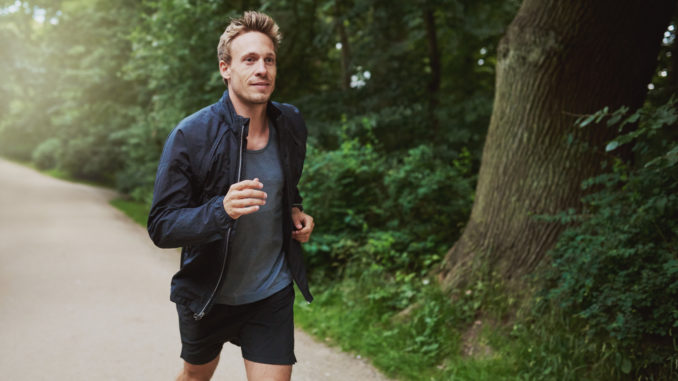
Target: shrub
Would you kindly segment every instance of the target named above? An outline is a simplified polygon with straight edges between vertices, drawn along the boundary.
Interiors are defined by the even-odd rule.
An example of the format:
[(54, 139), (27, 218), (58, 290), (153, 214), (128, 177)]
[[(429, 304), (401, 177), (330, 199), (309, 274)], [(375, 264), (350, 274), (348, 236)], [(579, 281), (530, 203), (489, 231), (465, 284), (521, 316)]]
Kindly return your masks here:
[(438, 152), (429, 146), (418, 146), (404, 152), (385, 152), (372, 133), (375, 122), (371, 117), (360, 117), (353, 120), (343, 119), (338, 149), (322, 151), (313, 144), (309, 144), (301, 188), (304, 193), (304, 205), (316, 221), (314, 239), (305, 246), (310, 267), (314, 272), (328, 276), (342, 275), (347, 263), (354, 261), (360, 263), (363, 269), (378, 266), (393, 275), (399, 272), (422, 275), (442, 259), (441, 253), (449, 248), (466, 220), (472, 204), (473, 182), (470, 154), (465, 150), (460, 153), (442, 151)]
[(39, 169), (44, 170), (57, 168), (58, 164), (58, 158), (60, 157), (62, 149), (62, 142), (57, 138), (49, 138), (38, 145), (32, 154), (32, 159), (34, 163)]
[(546, 293), (545, 303), (552, 303), (579, 322), (577, 335), (584, 334), (587, 340), (604, 343), (599, 366), (614, 377), (674, 377), (678, 375), (678, 353), (674, 337), (678, 326), (678, 234), (678, 144), (669, 136), (678, 119), (678, 112), (673, 99), (658, 108), (646, 107), (628, 116), (628, 109), (624, 108), (610, 113), (605, 109), (586, 120), (608, 120), (608, 125), (618, 127), (620, 132), (629, 124), (638, 122), (638, 127), (631, 132), (623, 133), (606, 146), (610, 152), (627, 143), (640, 161), (635, 165), (616, 160), (611, 172), (587, 180), (582, 186), (599, 190), (584, 198), (584, 208), (580, 214), (566, 216), (565, 220), (578, 220), (579, 224), (568, 228), (561, 236), (555, 248), (551, 251), (552, 265), (547, 274), (551, 287)]

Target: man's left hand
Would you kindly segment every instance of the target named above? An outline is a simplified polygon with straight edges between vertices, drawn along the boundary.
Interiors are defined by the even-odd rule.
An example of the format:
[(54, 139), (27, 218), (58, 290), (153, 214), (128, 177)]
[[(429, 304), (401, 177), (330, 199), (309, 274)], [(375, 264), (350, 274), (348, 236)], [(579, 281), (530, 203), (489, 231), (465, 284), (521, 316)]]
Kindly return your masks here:
[(310, 236), (314, 228), (314, 224), (313, 219), (310, 215), (306, 214), (302, 211), (295, 207), (292, 207), (292, 218), (294, 225), (297, 230), (293, 230), (292, 236), (294, 239), (302, 243), (307, 242), (310, 238)]

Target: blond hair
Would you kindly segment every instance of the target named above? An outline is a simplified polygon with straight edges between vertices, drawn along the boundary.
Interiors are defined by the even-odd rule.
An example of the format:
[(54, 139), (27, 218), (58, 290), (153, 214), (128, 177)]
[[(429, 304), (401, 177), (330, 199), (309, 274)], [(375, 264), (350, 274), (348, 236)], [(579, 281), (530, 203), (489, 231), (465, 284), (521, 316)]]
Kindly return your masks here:
[(231, 57), (231, 44), (233, 40), (241, 34), (254, 31), (262, 33), (266, 35), (272, 40), (274, 47), (274, 51), (277, 53), (278, 46), (283, 39), (278, 26), (272, 18), (264, 13), (253, 11), (246, 11), (241, 17), (232, 19), (220, 38), (217, 51), (219, 61), (223, 61), (230, 65)]

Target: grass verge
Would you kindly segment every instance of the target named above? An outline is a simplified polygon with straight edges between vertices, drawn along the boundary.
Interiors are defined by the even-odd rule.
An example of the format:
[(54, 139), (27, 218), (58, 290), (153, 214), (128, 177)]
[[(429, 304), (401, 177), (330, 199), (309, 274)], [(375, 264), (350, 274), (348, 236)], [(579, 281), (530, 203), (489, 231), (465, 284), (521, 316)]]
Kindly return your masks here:
[(142, 202), (130, 200), (122, 198), (117, 198), (109, 202), (110, 204), (120, 210), (133, 220), (140, 225), (145, 227), (147, 223), (148, 214), (151, 207), (147, 204)]
[[(401, 380), (512, 380), (518, 377), (514, 358), (506, 355), (504, 350), (509, 344), (502, 327), (495, 327), (490, 317), (486, 320), (477, 315), (478, 310), (473, 307), (479, 297), (487, 299), (487, 295), (467, 298), (453, 302), (433, 283), (410, 284), (406, 287), (412, 297), (407, 308), (396, 307), (404, 286), (369, 273), (360, 278), (349, 278), (315, 288), (316, 300), (309, 305), (300, 297), (295, 306), (295, 322), (319, 340), (361, 357), (369, 358), (372, 363), (390, 377)], [(477, 351), (469, 350), (469, 345)]]

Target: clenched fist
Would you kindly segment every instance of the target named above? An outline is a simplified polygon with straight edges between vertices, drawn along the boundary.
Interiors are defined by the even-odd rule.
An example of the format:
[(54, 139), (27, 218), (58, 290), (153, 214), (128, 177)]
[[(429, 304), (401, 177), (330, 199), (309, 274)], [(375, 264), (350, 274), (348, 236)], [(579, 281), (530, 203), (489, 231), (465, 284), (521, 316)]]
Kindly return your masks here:
[(265, 205), (266, 201), (267, 195), (262, 189), (263, 185), (258, 178), (251, 180), (245, 180), (231, 185), (228, 192), (224, 198), (223, 205), (226, 212), (231, 218), (238, 219), (240, 216), (253, 213), (259, 210), (260, 205)]
[(292, 209), (292, 218), (294, 226), (297, 230), (293, 231), (292, 235), (294, 239), (302, 243), (309, 241), (312, 232), (314, 228), (314, 220), (310, 215), (306, 214), (298, 208), (294, 207)]

